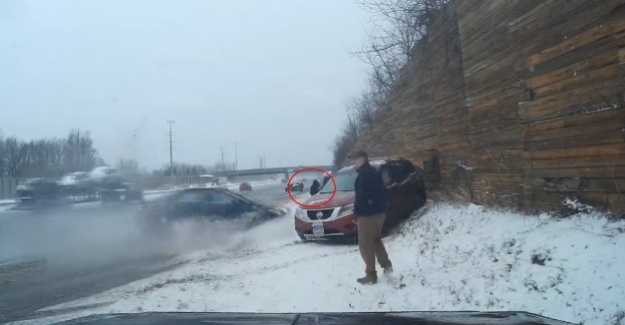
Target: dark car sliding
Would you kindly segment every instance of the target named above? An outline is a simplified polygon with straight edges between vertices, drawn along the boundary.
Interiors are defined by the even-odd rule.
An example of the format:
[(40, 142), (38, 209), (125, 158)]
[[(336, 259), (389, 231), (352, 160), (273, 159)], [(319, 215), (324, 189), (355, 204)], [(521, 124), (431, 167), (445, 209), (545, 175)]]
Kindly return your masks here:
[[(354, 166), (349, 166), (339, 170), (334, 176), (334, 182), (327, 182), (321, 189), (319, 193), (313, 196), (304, 203), (309, 206), (325, 204), (321, 207), (313, 208), (297, 208), (295, 215), (295, 229), (300, 238), (304, 240), (317, 240), (346, 239), (352, 243), (357, 237), (357, 219), (353, 212), (353, 204), (355, 199), (354, 184), (357, 174)], [(376, 168), (381, 174), (385, 184), (389, 189), (388, 203), (386, 213), (387, 217), (384, 227), (385, 233), (407, 218), (416, 210), (420, 208), (425, 204), (427, 196), (423, 171), (413, 165), (409, 160), (397, 157), (385, 157), (370, 159), (370, 164)], [(334, 192), (334, 183), (336, 183), (336, 192), (331, 201), (327, 202)]]
[(143, 203), (141, 210), (141, 217), (149, 227), (161, 229), (166, 228), (173, 222), (181, 220), (200, 220), (204, 221), (219, 220), (232, 220), (241, 221), (249, 227), (286, 214), (285, 212), (274, 207), (268, 206), (254, 200), (247, 196), (221, 188), (215, 187), (213, 188), (189, 188), (171, 192), (155, 200)]

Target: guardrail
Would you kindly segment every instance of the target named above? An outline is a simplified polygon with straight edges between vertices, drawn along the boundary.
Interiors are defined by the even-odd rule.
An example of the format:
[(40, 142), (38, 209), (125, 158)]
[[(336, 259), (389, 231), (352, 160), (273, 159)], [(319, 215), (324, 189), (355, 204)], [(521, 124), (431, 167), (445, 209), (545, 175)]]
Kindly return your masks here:
[(287, 167), (267, 168), (257, 169), (237, 170), (235, 171), (231, 170), (227, 171), (215, 172), (215, 176), (224, 176), (228, 177), (239, 176), (262, 175), (267, 174), (279, 174), (292, 173), (306, 168), (313, 167), (318, 168), (330, 171), (334, 167), (330, 165), (325, 165), (323, 166), (305, 166)]

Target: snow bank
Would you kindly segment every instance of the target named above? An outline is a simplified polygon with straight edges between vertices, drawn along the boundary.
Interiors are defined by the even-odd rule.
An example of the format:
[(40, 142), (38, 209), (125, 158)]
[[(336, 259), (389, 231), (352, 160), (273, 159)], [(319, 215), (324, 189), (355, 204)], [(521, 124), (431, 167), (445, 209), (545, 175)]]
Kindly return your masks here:
[(15, 199), (3, 199), (5, 200), (0, 200), (0, 205), (10, 205), (14, 203), (15, 203)]
[(4, 200), (0, 200), (0, 212), (11, 209), (11, 208), (16, 202), (16, 200), (14, 199), (8, 199)]
[(136, 282), (81, 301), (61, 305), (50, 309), (103, 303), (101, 307), (62, 317), (63, 319), (96, 313), (153, 311), (300, 312), (465, 310), (523, 310), (571, 322), (582, 322), (587, 325), (614, 323), (625, 308), (625, 254), (625, 221), (612, 222), (597, 214), (588, 213), (565, 219), (556, 219), (547, 215), (531, 216), (488, 210), (475, 205), (463, 206), (440, 205), (431, 208), (414, 217), (395, 234), (384, 240), (396, 270), (392, 277), (382, 277), (377, 285), (363, 287), (354, 281), (363, 274), (363, 265), (357, 247), (319, 244), (298, 244), (293, 229), (293, 219), (286, 217), (232, 237), (230, 242), (220, 248), (188, 255), (191, 263), (174, 271)]

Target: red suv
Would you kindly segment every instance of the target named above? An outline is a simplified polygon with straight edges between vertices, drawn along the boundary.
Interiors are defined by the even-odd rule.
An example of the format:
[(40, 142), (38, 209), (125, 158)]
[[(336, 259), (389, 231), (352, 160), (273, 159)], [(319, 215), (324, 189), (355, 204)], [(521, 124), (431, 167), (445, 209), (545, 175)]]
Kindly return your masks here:
[(244, 182), (240, 184), (239, 189), (240, 192), (247, 191), (252, 191), (252, 188), (250, 184), (246, 182)]
[[(354, 165), (343, 168), (333, 175), (336, 183), (336, 193), (333, 199), (322, 207), (309, 209), (299, 207), (295, 213), (295, 229), (301, 240), (316, 240), (347, 239), (354, 242), (357, 237), (357, 219), (353, 212), (353, 205), (355, 197), (354, 184), (357, 174)], [(389, 189), (388, 203), (386, 212), (387, 218), (384, 226), (385, 232), (409, 217), (415, 211), (423, 206), (426, 201), (426, 191), (423, 171), (412, 164), (409, 160), (396, 157), (386, 157), (370, 159), (370, 164), (380, 172), (385, 184)], [(323, 186), (319, 192), (306, 201), (303, 205), (312, 206), (317, 205), (327, 201), (334, 191), (334, 183), (330, 181)]]

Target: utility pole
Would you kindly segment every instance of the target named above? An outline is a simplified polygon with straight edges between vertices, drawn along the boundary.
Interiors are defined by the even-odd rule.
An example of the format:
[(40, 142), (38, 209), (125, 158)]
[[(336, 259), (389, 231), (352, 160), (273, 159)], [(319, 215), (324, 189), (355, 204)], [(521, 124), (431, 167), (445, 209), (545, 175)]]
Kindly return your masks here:
[(263, 151), (263, 155), (262, 157), (263, 161), (263, 165), (265, 169), (265, 175), (266, 173), (266, 167), (267, 169), (266, 161), (266, 157), (264, 152)]
[(172, 131), (174, 122), (176, 121), (170, 120), (166, 123), (169, 124), (169, 143), (170, 163), (170, 178), (172, 182), (172, 186), (173, 184), (173, 137), (173, 133)]
[(237, 142), (234, 143), (235, 155), (235, 167), (234, 165), (235, 171), (238, 171), (238, 161), (237, 146)]
[(263, 161), (262, 156), (259, 156), (260, 168), (261, 170), (263, 167)]
[(222, 171), (225, 171), (224, 156), (224, 150), (223, 146), (219, 148), (221, 148), (221, 161)]

